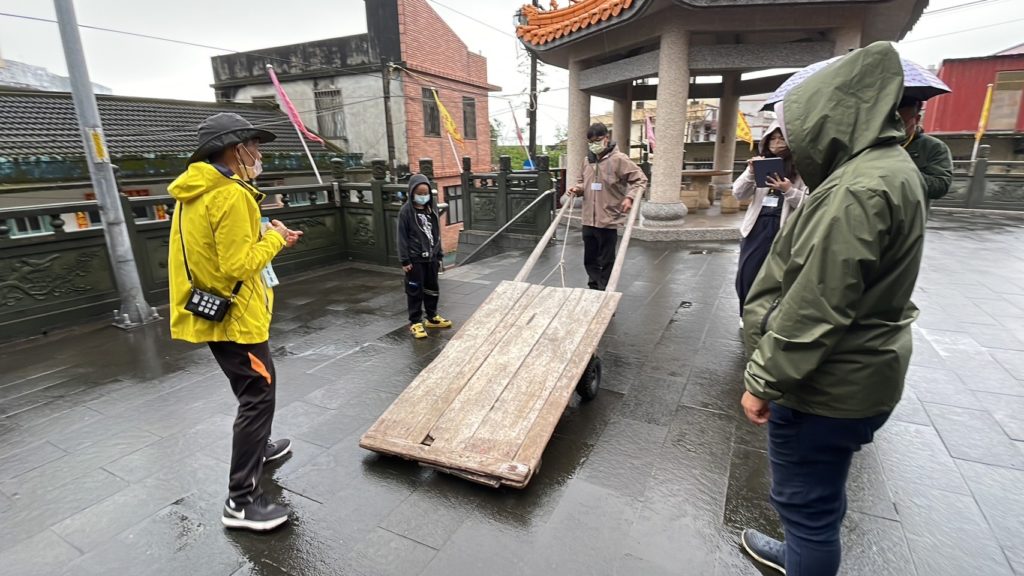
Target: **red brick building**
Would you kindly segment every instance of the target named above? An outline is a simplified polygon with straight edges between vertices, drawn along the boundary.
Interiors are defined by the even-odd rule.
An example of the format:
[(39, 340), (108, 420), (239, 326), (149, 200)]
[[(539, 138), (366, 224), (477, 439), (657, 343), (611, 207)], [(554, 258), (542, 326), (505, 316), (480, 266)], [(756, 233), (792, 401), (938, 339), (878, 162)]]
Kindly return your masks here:
[[(469, 156), (477, 170), (489, 167), (491, 159), (488, 92), (501, 89), (487, 83), (487, 61), (483, 56), (471, 52), (458, 36), (425, 0), (397, 0), (399, 33), (405, 78), (403, 83), (406, 105), (406, 139), (411, 167), (420, 158), (432, 158), (440, 195), (460, 185), (461, 156)], [(436, 89), (440, 100), (451, 116), (463, 138), (462, 145), (455, 141), (456, 156), (431, 93), (430, 88)], [(453, 250), (458, 241), (458, 232), (461, 224), (446, 230), (443, 245)]]
[[(305, 124), (327, 140), (354, 153), (362, 153), (364, 161), (389, 157), (385, 125), (384, 70), (390, 66), (390, 110), (393, 124), (395, 173), (416, 172), (420, 158), (432, 158), (439, 194), (444, 201), (446, 191), (459, 189), (461, 156), (471, 156), (475, 167), (489, 167), (491, 154), (489, 125), (488, 92), (501, 90), (487, 83), (487, 62), (483, 56), (471, 52), (454, 31), (425, 0), (365, 0), (368, 33), (214, 57), (213, 66), (217, 99), (235, 101), (274, 101), (274, 91), (264, 70), (267, 63), (273, 64), (286, 92), (296, 105)], [(439, 110), (433, 96), (434, 89), (465, 140), (453, 151)], [(444, 231), (443, 244), (448, 251), (457, 247), (460, 223), (456, 221)]]

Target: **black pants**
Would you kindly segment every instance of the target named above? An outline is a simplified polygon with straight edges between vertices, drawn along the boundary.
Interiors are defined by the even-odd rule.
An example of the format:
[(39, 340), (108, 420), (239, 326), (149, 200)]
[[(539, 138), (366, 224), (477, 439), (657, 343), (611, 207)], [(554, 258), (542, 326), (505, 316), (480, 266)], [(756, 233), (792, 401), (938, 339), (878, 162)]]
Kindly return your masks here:
[(229, 495), (234, 502), (247, 503), (261, 494), (259, 482), (262, 473), (265, 448), (270, 437), (275, 408), (275, 398), (276, 376), (268, 342), (257, 344), (240, 344), (232, 342), (210, 342), (209, 346), (224, 373), (228, 378), (239, 405), (234, 425), (229, 481)]
[(742, 316), (744, 303), (755, 280), (769, 253), (774, 240), (780, 228), (780, 217), (777, 213), (773, 215), (762, 215), (758, 218), (748, 236), (741, 241), (739, 261), (736, 279), (736, 291), (739, 299), (740, 315)]
[(853, 454), (872, 441), (875, 433), (888, 419), (888, 413), (866, 418), (842, 419), (803, 413), (772, 402), (768, 427), (769, 435), (769, 454), (772, 476), (770, 499), (781, 518), (785, 533), (786, 558), (785, 562), (786, 574), (793, 576), (834, 576), (838, 571), (841, 560), (840, 528), (847, 509), (846, 485)]
[(412, 270), (406, 273), (405, 282), (410, 323), (414, 324), (422, 322), (424, 311), (428, 320), (437, 315), (439, 296), (439, 264), (436, 260), (430, 262), (412, 262)]
[(583, 225), (582, 230), (582, 236), (584, 244), (584, 265), (588, 275), (588, 288), (605, 291), (613, 267), (618, 236), (617, 228), (600, 228)]

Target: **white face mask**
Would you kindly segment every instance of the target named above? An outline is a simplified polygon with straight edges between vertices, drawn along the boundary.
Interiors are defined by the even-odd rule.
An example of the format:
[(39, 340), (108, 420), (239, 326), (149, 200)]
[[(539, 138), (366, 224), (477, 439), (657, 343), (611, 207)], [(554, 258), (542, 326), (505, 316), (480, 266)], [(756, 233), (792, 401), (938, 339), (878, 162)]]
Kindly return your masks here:
[(599, 141), (597, 142), (592, 142), (588, 143), (588, 148), (593, 154), (597, 155), (604, 151), (607, 146), (604, 141)]
[(254, 162), (252, 166), (246, 165), (240, 154), (238, 158), (242, 169), (246, 174), (241, 175), (244, 179), (252, 181), (256, 179), (263, 171), (262, 160), (254, 157), (243, 144), (238, 147), (244, 151), (246, 156), (247, 156)]

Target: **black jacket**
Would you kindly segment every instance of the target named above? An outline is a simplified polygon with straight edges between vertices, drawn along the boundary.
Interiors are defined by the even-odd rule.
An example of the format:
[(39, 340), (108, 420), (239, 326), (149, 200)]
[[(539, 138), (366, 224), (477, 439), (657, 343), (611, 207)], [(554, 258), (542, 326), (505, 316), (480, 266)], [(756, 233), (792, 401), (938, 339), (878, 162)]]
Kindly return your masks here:
[[(443, 251), (441, 246), (440, 223), (433, 195), (424, 210), (419, 210), (415, 207), (413, 190), (420, 184), (430, 184), (428, 179), (419, 173), (410, 178), (408, 195), (405, 203), (400, 210), (398, 218), (397, 233), (398, 257), (403, 266), (416, 262), (440, 261), (443, 257)], [(430, 225), (430, 235), (420, 221), (419, 215), (426, 216)]]
[(946, 144), (938, 139), (925, 133), (919, 126), (916, 133), (909, 143), (905, 145), (905, 149), (912, 159), (924, 178), (925, 183), (926, 203), (942, 198), (949, 192), (953, 178), (953, 168), (950, 150)]

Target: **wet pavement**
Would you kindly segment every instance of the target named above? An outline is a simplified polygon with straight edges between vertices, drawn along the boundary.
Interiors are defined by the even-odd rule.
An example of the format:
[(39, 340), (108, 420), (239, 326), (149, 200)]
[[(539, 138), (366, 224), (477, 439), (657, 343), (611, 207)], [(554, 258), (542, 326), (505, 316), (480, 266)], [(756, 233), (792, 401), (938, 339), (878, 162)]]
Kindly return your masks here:
[[(280, 288), (272, 337), (279, 384), (275, 436), (293, 438), (295, 453), (267, 470), (264, 488), (293, 509), (292, 523), (268, 536), (226, 531), (219, 522), (226, 486), (234, 398), (207, 349), (170, 341), (163, 325), (127, 333), (104, 326), (8, 346), (0, 354), (0, 573), (22, 576), (59, 574), (341, 575), (759, 575), (737, 546), (738, 529), (748, 525), (779, 535), (777, 519), (767, 502), (768, 478), (764, 431), (745, 423), (738, 406), (744, 361), (738, 333), (733, 278), (737, 257), (736, 244), (666, 244), (634, 243), (621, 287), (626, 295), (601, 345), (605, 388), (594, 402), (570, 405), (544, 455), (543, 468), (525, 490), (494, 490), (359, 449), (358, 437), (444, 345), (452, 332), (433, 332), (426, 341), (412, 341), (406, 333), (400, 277), (392, 270), (350, 266), (287, 282)], [(917, 301), (924, 313), (914, 330), (916, 345), (905, 398), (877, 439), (854, 459), (844, 540), (843, 575), (1024, 575), (1024, 217), (936, 213), (930, 227)], [(466, 320), (500, 280), (514, 277), (524, 257), (507, 255), (450, 271), (442, 277), (442, 312), (457, 322)], [(581, 247), (575, 234), (567, 248), (568, 283), (582, 285)], [(539, 280), (559, 259), (555, 248), (535, 270)]]

